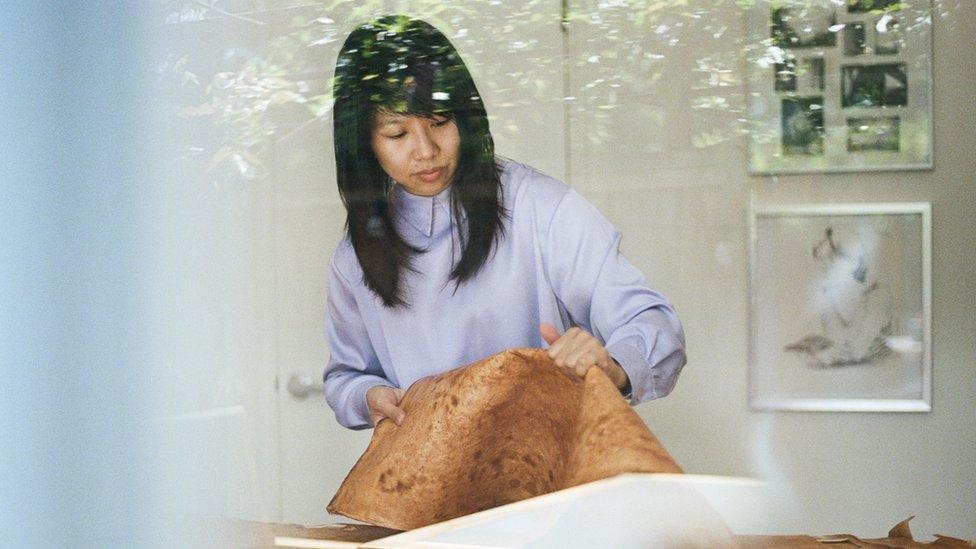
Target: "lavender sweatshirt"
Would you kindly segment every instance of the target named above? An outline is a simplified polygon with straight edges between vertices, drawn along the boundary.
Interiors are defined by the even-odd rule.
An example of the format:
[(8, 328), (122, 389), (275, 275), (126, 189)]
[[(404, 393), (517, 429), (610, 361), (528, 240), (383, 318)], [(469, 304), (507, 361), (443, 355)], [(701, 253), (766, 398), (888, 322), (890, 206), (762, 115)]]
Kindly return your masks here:
[(593, 205), (565, 184), (522, 164), (503, 160), (502, 197), (510, 218), (505, 220), (505, 233), (480, 272), (454, 292), (454, 282), (447, 279), (460, 253), (457, 225), (450, 214), (450, 187), (434, 197), (413, 196), (396, 185), (391, 198), (397, 230), (408, 242), (427, 251), (414, 257), (415, 272), (406, 272), (404, 281), (409, 309), (390, 310), (363, 284), (363, 274), (347, 234), (340, 243), (329, 264), (326, 333), (331, 354), (324, 376), (326, 398), (341, 425), (357, 430), (371, 426), (364, 393), (374, 385), (388, 385), (406, 389), (417, 380), (468, 364), (512, 347), (547, 347), (539, 332), (540, 323), (551, 323), (561, 332), (576, 325), (594, 335), (628, 374), (632, 389), (629, 401), (634, 404), (668, 395), (686, 361), (682, 326), (669, 300), (651, 288), (642, 274), (619, 251), (620, 234)]

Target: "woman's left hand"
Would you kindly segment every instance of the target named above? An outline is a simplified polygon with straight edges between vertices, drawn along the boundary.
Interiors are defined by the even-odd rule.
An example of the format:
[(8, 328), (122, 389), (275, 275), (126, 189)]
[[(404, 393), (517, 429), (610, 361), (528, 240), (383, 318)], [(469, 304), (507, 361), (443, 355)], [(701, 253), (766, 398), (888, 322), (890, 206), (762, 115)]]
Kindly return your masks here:
[(584, 377), (587, 370), (592, 366), (597, 366), (608, 376), (618, 389), (623, 389), (627, 384), (629, 379), (625, 371), (609, 354), (604, 346), (591, 334), (577, 327), (573, 327), (561, 335), (553, 325), (543, 323), (540, 327), (540, 332), (543, 338), (549, 345), (548, 354), (558, 366), (572, 369), (579, 377)]

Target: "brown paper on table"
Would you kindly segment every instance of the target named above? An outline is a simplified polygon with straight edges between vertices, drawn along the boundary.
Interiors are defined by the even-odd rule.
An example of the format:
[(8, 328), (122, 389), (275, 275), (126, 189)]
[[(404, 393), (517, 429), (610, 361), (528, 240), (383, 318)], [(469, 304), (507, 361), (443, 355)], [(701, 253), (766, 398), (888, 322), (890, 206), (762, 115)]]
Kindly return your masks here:
[(911, 516), (894, 526), (888, 533), (887, 538), (865, 539), (848, 534), (825, 536), (817, 538), (818, 542), (827, 544), (848, 543), (857, 547), (885, 549), (895, 548), (902, 549), (929, 548), (958, 549), (973, 549), (973, 542), (939, 534), (936, 534), (936, 540), (929, 542), (921, 542), (914, 540), (909, 523), (915, 516)]
[(400, 404), (407, 416), (401, 426), (387, 420), (379, 421), (368, 446), (328, 506), (329, 512), (384, 527), (408, 530), (626, 472), (682, 473), (680, 468), (600, 368), (590, 368), (584, 379), (554, 364), (543, 349), (512, 349), (449, 372), (419, 380), (410, 387)]
[(895, 525), (885, 538), (859, 538), (850, 534), (842, 534), (816, 537), (805, 535), (784, 536), (780, 535), (765, 535), (737, 536), (737, 545), (742, 548), (759, 549), (836, 549), (854, 547), (866, 549), (975, 549), (976, 545), (973, 541), (937, 534), (935, 540), (930, 542), (915, 541), (907, 523), (915, 517), (912, 516)]

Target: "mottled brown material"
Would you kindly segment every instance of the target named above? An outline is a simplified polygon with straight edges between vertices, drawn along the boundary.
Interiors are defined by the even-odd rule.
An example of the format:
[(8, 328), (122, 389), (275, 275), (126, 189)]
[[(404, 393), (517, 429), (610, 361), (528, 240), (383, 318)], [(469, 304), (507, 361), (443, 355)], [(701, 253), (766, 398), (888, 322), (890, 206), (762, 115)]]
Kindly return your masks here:
[(276, 547), (275, 537), (285, 537), (312, 540), (325, 540), (359, 545), (400, 533), (399, 531), (371, 525), (355, 524), (337, 524), (318, 526), (305, 526), (293, 524), (259, 522), (219, 516), (185, 516), (176, 524), (160, 523), (158, 531), (146, 531), (144, 537), (135, 539), (126, 546), (139, 547), (171, 547), (183, 549), (270, 549)]
[(449, 372), (420, 380), (411, 386), (400, 403), (407, 416), (401, 427), (388, 420), (380, 421), (367, 448), (329, 504), (327, 511), (384, 527), (408, 530), (626, 472), (654, 472), (677, 473), (683, 472), (601, 370), (591, 367), (584, 380), (552, 363), (545, 351), (538, 349), (514, 349)]
[(885, 538), (866, 539), (847, 534), (842, 534), (816, 537), (808, 536), (737, 536), (737, 546), (743, 548), (770, 549), (834, 549), (854, 547), (868, 549), (975, 549), (976, 545), (971, 541), (937, 534), (935, 540), (930, 542), (921, 542), (914, 540), (908, 524), (913, 517), (909, 517), (893, 527)]

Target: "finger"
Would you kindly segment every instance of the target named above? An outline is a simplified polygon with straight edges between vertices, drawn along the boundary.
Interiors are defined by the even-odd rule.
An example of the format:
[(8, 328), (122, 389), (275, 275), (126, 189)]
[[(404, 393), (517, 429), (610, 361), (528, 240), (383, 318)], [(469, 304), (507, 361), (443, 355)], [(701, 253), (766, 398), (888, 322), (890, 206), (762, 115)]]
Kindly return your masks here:
[(401, 389), (393, 388), (387, 388), (375, 399), (374, 408), (374, 413), (380, 415), (380, 419), (387, 417), (393, 419), (396, 424), (400, 425), (405, 417), (405, 413), (398, 405), (404, 393)]
[(405, 418), (405, 412), (393, 402), (388, 401), (378, 405), (378, 411), (387, 417), (392, 419), (397, 425), (401, 425)]
[(568, 354), (571, 350), (571, 340), (568, 336), (564, 335), (560, 340), (549, 349), (549, 355), (557, 366), (562, 367), (566, 367), (570, 365), (567, 361)]
[(393, 418), (395, 422), (399, 427), (404, 422), (406, 413), (399, 407), (395, 407), (394, 410)]
[(613, 373), (619, 368), (618, 364), (614, 360), (608, 353), (603, 353), (597, 362), (597, 366), (606, 373), (610, 376)]
[(569, 364), (575, 366), (582, 364), (588, 365), (596, 362), (597, 356), (595, 345), (599, 345), (596, 341), (589, 337), (577, 338), (573, 347), (566, 352), (566, 359)]
[(560, 338), (551, 345), (548, 351), (549, 356), (555, 360), (561, 356), (565, 359), (564, 350), (565, 347), (574, 345), (572, 343), (578, 335), (581, 330), (576, 327), (572, 327), (559, 337)]
[(400, 407), (392, 406), (382, 408), (382, 410), (378, 409), (372, 413), (371, 417), (373, 420), (374, 427), (380, 420), (387, 418), (392, 419), (398, 426), (402, 424), (405, 419), (405, 413)]
[(596, 361), (594, 353), (588, 347), (584, 346), (575, 349), (573, 353), (567, 359), (567, 366), (575, 372), (579, 377), (584, 377), (587, 371)]
[(556, 328), (552, 325), (547, 323), (540, 324), (540, 333), (547, 344), (551, 346), (553, 344), (560, 338), (560, 334)]
[(556, 358), (554, 359), (559, 366), (570, 369), (575, 371), (580, 353), (586, 343), (577, 336), (571, 336), (568, 334), (565, 336), (567, 339), (559, 351)]
[(595, 341), (587, 332), (580, 330), (572, 335), (572, 339), (568, 341), (562, 352), (562, 357), (568, 367), (575, 367), (582, 361), (588, 361), (587, 356), (593, 354)]

